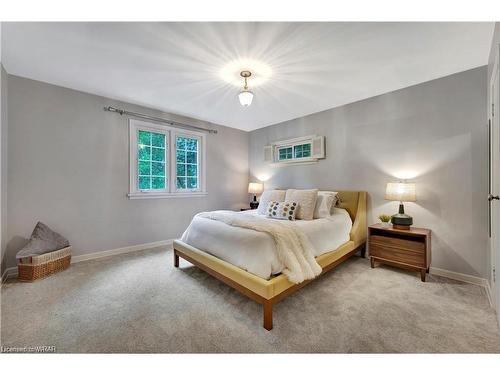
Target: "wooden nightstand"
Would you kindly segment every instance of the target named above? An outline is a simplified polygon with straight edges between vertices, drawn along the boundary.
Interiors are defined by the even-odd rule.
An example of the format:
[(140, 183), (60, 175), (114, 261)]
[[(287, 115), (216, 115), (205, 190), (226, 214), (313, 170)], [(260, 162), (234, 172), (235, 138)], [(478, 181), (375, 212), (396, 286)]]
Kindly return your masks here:
[(368, 227), (368, 243), (372, 269), (375, 265), (375, 261), (394, 266), (413, 270), (420, 271), (421, 275), (421, 280), (425, 282), (426, 277), (431, 261), (431, 230), (423, 228), (416, 228), (412, 227), (408, 230), (395, 229), (391, 226), (386, 228), (380, 224), (375, 224)]

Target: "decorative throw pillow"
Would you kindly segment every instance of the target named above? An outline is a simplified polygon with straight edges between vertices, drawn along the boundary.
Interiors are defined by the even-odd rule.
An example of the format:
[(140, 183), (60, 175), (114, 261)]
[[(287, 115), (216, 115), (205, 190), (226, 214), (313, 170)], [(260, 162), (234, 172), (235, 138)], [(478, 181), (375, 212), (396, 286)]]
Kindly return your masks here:
[(297, 209), (296, 216), (297, 219), (312, 220), (314, 216), (314, 211), (316, 203), (318, 193), (318, 189), (301, 190), (291, 189), (287, 189), (285, 197), (285, 201), (296, 202), (298, 207)]
[(35, 227), (31, 235), (29, 242), (16, 254), (16, 258), (18, 259), (26, 257), (36, 256), (64, 248), (69, 246), (69, 241), (64, 237), (58, 233), (52, 230), (42, 222), (38, 222)]
[(285, 199), (286, 190), (267, 190), (265, 191), (264, 191), (260, 198), (259, 206), (257, 212), (259, 214), (265, 215), (266, 213), (269, 202), (274, 201), (279, 202), (283, 202)]
[(271, 201), (268, 205), (266, 214), (267, 216), (275, 219), (286, 220), (294, 221), (296, 214), (298, 206), (297, 202), (281, 202)]
[(332, 208), (334, 207), (337, 201), (337, 197), (338, 193), (330, 191), (319, 191), (318, 194), (314, 212), (314, 219), (323, 218), (330, 216)]

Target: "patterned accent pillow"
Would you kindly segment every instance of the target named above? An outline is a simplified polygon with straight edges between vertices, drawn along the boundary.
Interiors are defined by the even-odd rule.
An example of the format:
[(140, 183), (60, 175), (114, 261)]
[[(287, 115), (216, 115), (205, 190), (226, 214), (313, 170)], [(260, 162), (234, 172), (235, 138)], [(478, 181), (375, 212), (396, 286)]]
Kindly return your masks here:
[(275, 219), (286, 220), (294, 221), (298, 206), (297, 202), (286, 201), (284, 202), (271, 201), (268, 205), (266, 212), (267, 216)]

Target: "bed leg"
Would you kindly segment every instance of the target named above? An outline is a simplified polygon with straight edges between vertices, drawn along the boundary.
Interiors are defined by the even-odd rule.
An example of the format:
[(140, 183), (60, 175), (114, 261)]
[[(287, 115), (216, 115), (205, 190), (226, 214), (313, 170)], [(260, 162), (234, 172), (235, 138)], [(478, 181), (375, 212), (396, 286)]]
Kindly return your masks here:
[(366, 245), (362, 245), (361, 249), (361, 253), (360, 254), (362, 258), (365, 258), (366, 252)]
[(263, 325), (266, 330), (272, 330), (273, 326), (272, 308), (273, 306), (272, 302), (266, 300), (263, 304)]
[(178, 268), (179, 266), (179, 256), (177, 254), (175, 248), (173, 253), (174, 255), (174, 267)]

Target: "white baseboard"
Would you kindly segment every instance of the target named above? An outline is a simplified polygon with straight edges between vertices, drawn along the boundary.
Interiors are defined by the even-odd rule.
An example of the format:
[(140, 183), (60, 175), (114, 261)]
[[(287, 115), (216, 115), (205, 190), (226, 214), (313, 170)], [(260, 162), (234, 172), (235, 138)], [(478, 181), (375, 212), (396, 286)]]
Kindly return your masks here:
[[(172, 245), (174, 239), (169, 239), (171, 240), (166, 240), (130, 246), (108, 250), (86, 254), (74, 256), (72, 256), (71, 260), (71, 264), (85, 261), (107, 257), (122, 254), (154, 248), (155, 247)], [(2, 275), (2, 283), (9, 278), (13, 278), (17, 277), (17, 266), (6, 269)]]
[(494, 302), (492, 296), (493, 296), (492, 293), (491, 289), (490, 284), (487, 280), (485, 288), (488, 299), (491, 307), (495, 308)]
[(491, 307), (495, 307), (493, 305), (491, 290), (488, 279), (486, 279), (470, 275), (456, 272), (438, 268), (430, 267), (430, 274), (440, 276), (459, 281), (484, 287)]
[(8, 279), (17, 277), (17, 267), (9, 267), (11, 268), (6, 268), (3, 274), (1, 279), (2, 281), (2, 283)]
[(89, 260), (97, 259), (105, 257), (137, 251), (143, 250), (156, 247), (163, 246), (172, 245), (173, 241), (171, 238), (170, 240), (166, 240), (130, 246), (114, 249), (97, 252), (82, 255), (72, 256), (71, 263), (76, 263)]

